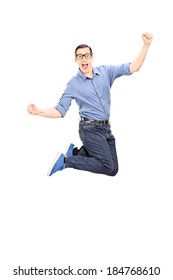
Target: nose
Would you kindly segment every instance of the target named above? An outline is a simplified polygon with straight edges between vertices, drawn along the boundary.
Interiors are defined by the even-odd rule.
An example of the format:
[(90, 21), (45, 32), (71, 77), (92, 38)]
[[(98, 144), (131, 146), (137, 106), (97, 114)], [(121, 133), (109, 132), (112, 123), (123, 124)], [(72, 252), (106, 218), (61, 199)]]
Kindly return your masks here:
[(85, 55), (83, 55), (82, 60), (83, 61), (85, 61), (86, 60)]

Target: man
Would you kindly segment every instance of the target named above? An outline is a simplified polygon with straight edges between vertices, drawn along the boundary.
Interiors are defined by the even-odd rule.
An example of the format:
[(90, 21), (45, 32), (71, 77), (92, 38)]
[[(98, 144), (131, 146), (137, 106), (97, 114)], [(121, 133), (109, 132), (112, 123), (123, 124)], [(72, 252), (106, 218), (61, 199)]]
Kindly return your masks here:
[(106, 65), (95, 67), (92, 66), (93, 58), (92, 48), (84, 44), (78, 46), (75, 50), (75, 60), (79, 67), (78, 73), (69, 81), (63, 94), (58, 103), (55, 107), (45, 110), (38, 109), (34, 104), (30, 104), (27, 109), (29, 114), (50, 118), (59, 118), (64, 117), (71, 104), (72, 100), (74, 99), (79, 107), (80, 122), (79, 125), (79, 135), (83, 145), (79, 150), (72, 144), (69, 145), (66, 152), (58, 154), (48, 172), (48, 176), (50, 176), (56, 172), (64, 169), (65, 168), (71, 168), (88, 171), (95, 173), (103, 174), (111, 176), (115, 176), (118, 171), (118, 162), (116, 150), (115, 138), (112, 133), (109, 120), (110, 116), (110, 89), (115, 79), (124, 75), (130, 75), (140, 69), (145, 59), (149, 47), (152, 41), (153, 37), (151, 33), (146, 32), (142, 34), (143, 44), (142, 48), (135, 60), (131, 63), (110, 66)]

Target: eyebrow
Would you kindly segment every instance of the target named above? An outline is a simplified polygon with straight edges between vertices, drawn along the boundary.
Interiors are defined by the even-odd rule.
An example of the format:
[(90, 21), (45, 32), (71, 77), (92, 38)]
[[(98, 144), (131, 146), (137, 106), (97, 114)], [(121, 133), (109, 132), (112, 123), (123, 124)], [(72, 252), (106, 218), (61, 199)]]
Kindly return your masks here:
[(82, 54), (82, 55), (86, 54), (90, 54), (90, 52), (86, 52), (88, 53), (77, 53), (76, 55)]

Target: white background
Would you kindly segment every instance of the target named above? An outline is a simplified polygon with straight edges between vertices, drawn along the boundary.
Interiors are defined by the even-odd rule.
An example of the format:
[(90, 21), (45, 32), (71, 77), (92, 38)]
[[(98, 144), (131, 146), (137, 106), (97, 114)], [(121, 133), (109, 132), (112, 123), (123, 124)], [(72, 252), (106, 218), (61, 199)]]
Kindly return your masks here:
[[(172, 80), (173, 45), (172, 40), (172, 10), (171, 1), (146, 1), (129, 0), (121, 1), (110, 0), (104, 1), (54, 0), (3, 1), (0, 5), (0, 91), (1, 107), (0, 111), (1, 129), (0, 161), (1, 167), (0, 200), (1, 229), (0, 233), (1, 279), (26, 279), (26, 276), (13, 276), (13, 269), (18, 267), (27, 268), (33, 267), (44, 268), (60, 267), (91, 268), (103, 269), (103, 273), (93, 277), (71, 277), (75, 279), (115, 279), (106, 275), (106, 268), (110, 266), (124, 266), (161, 267), (161, 275), (151, 279), (172, 279), (172, 188), (173, 184), (172, 175), (173, 142), (172, 131), (172, 95), (173, 91)], [(85, 43), (92, 47), (94, 54), (94, 65), (123, 63), (134, 60), (142, 46), (141, 34), (146, 31), (150, 32), (155, 36), (145, 62), (139, 72), (129, 77), (123, 77), (115, 81), (112, 90), (111, 122), (112, 130), (116, 137), (120, 170), (116, 177), (110, 177), (69, 169), (55, 174), (51, 177), (47, 177), (47, 170), (58, 151), (63, 150), (68, 142), (72, 142), (80, 146), (78, 131), (78, 107), (73, 103), (65, 118), (60, 120), (42, 118), (28, 115), (26, 111), (28, 103), (33, 102), (40, 108), (50, 108), (56, 105), (68, 81), (78, 70), (74, 60), (74, 49), (78, 44)], [(58, 279), (58, 276), (36, 276), (40, 279)], [(139, 277), (135, 279), (149, 279), (149, 277)], [(134, 279), (125, 275), (124, 279)], [(36, 279), (31, 275), (28, 279)], [(115, 278), (122, 279), (122, 275)]]

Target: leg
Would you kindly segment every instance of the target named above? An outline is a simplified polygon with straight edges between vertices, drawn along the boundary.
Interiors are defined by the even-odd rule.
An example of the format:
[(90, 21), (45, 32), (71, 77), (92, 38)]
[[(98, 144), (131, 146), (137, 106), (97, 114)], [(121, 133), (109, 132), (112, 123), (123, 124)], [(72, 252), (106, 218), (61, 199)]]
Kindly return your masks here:
[(114, 176), (118, 173), (118, 161), (116, 147), (115, 138), (112, 134), (110, 128), (111, 127), (107, 127), (107, 139), (111, 154), (114, 165), (114, 168), (111, 174), (109, 175)]
[[(85, 149), (88, 153), (88, 156), (79, 156), (81, 155), (69, 157), (65, 159), (65, 163), (66, 167), (74, 168), (76, 169), (88, 171), (96, 173), (104, 174), (112, 176), (115, 175), (115, 170), (114, 172), (115, 166), (115, 153), (113, 159), (112, 155), (113, 151), (112, 144), (108, 144), (107, 138), (111, 137), (108, 135), (107, 130), (104, 125), (91, 124), (84, 121), (80, 122), (79, 132), (81, 140), (83, 143)], [(110, 145), (112, 149), (111, 151), (110, 149)]]

